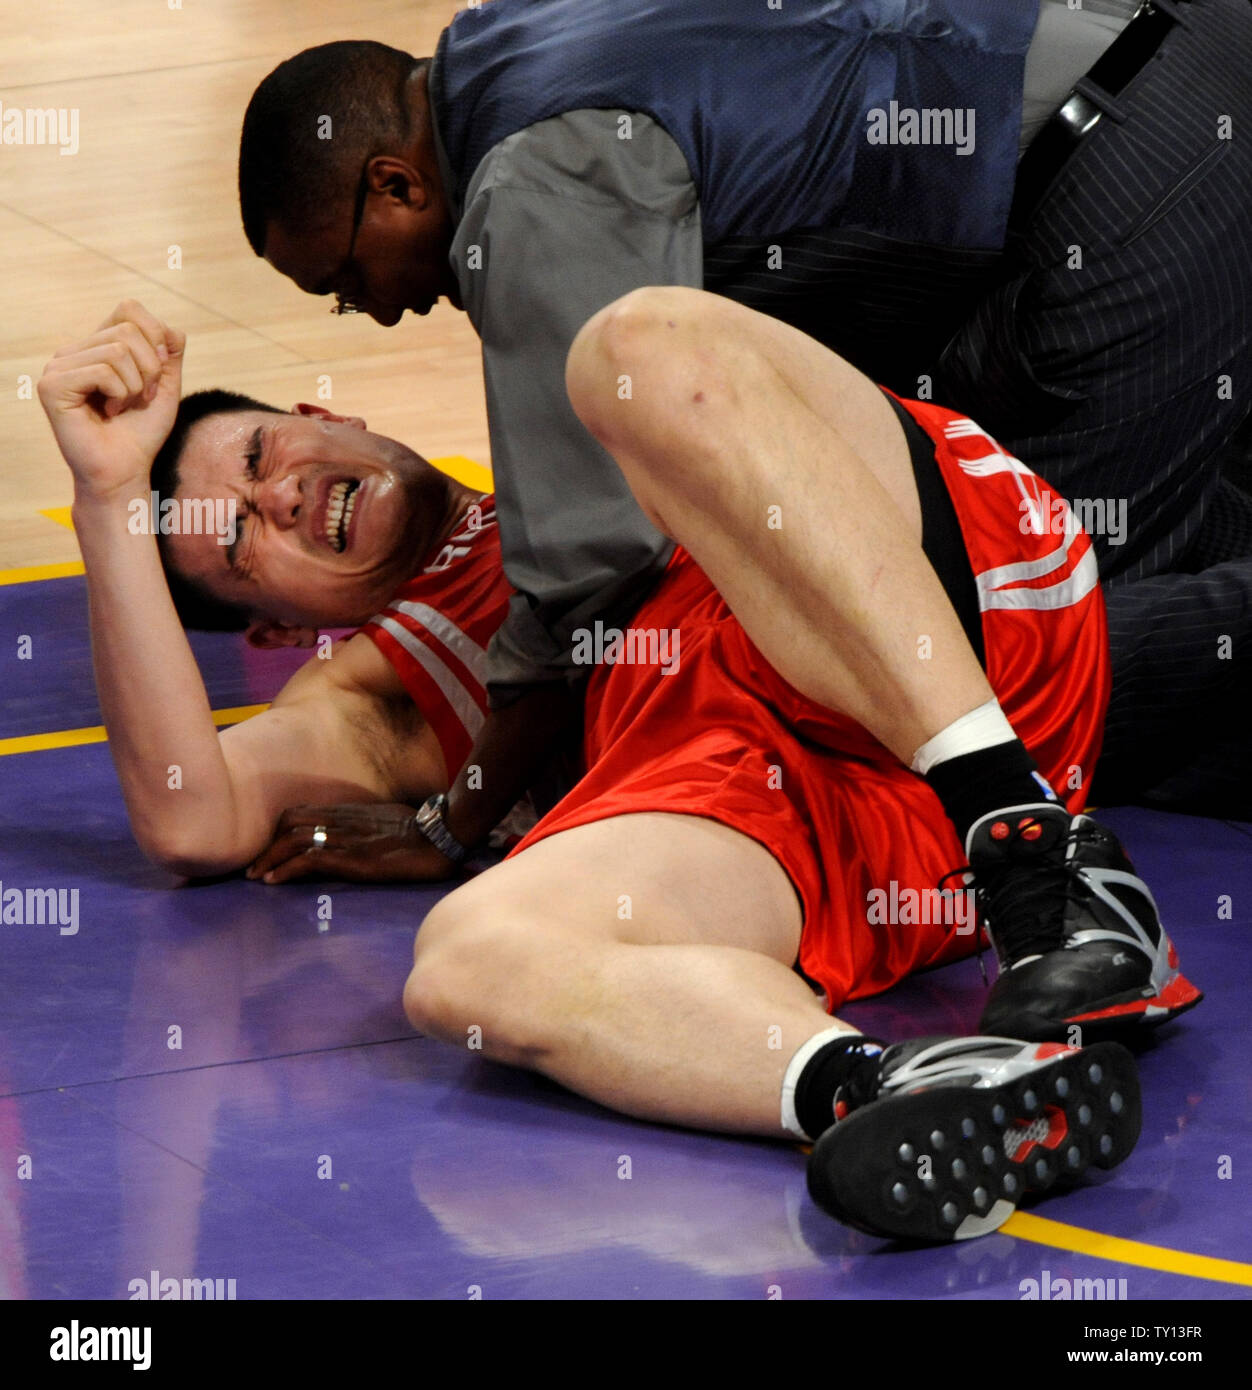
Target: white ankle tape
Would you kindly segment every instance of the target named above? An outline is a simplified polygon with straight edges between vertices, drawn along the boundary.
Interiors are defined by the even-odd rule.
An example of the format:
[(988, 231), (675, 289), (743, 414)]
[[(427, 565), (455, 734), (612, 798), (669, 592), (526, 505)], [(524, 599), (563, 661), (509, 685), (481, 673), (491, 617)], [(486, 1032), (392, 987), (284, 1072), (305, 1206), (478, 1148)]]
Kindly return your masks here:
[(858, 1036), (858, 1031), (840, 1023), (817, 1034), (805, 1042), (795, 1054), (789, 1063), (783, 1079), (781, 1106), (781, 1122), (783, 1128), (800, 1139), (810, 1142), (818, 1136), (810, 1136), (801, 1126), (795, 1107), (795, 1091), (804, 1068), (813, 1055), (829, 1042), (839, 1037)]
[(912, 771), (924, 776), (936, 765), (959, 756), (1016, 740), (1017, 736), (1002, 710), (995, 698), (956, 720), (917, 749), (911, 764)]

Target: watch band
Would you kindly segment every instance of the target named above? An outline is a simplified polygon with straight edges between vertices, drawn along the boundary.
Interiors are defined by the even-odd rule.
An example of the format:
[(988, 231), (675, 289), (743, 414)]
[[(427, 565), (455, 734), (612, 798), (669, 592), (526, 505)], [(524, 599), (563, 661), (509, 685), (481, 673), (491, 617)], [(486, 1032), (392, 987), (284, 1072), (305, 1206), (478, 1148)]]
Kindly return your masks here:
[(428, 798), (417, 811), (415, 821), (417, 829), (434, 847), (454, 864), (460, 864), (469, 855), (469, 849), (458, 841), (447, 829), (445, 816), (448, 800), (446, 793), (437, 793)]

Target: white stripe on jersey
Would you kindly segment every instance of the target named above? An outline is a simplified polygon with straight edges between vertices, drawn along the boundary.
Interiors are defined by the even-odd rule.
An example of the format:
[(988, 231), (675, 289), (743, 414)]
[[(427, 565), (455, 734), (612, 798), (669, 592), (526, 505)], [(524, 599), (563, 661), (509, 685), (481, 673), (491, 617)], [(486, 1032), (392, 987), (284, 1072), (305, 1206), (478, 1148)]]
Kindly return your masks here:
[(472, 743), (477, 738), (484, 721), (484, 716), (470, 693), (455, 674), (439, 657), (435, 652), (395, 619), (382, 615), (373, 620), (410, 653), (434, 681), (469, 735)]
[(975, 458), (963, 457), (953, 448), (952, 453), (963, 472), (969, 477), (987, 478), (1006, 473), (1010, 474), (1021, 501), (1020, 509), (1036, 517), (1045, 506), (1045, 486), (1028, 466), (1008, 453), (984, 430), (969, 418), (963, 417), (947, 422), (944, 427), (944, 434), (949, 441), (961, 439), (983, 439), (990, 445), (993, 452)]
[(1067, 529), (1063, 532), (1064, 538), (1063, 543), (1047, 555), (1034, 560), (1014, 562), (985, 571), (976, 577), (980, 592), (997, 589), (1006, 584), (1037, 579), (1063, 566), (1068, 558), (1068, 552), (1077, 533)]
[[(1090, 548), (1068, 576), (1041, 588), (1006, 588), (1002, 586), (1043, 578), (1066, 565), (1076, 530), (1065, 527), (1063, 542), (1048, 555), (1032, 560), (1009, 563), (975, 575), (980, 610), (1054, 610), (1079, 603), (1099, 583), (1095, 554)], [(987, 441), (994, 451), (978, 458), (964, 458), (952, 451), (965, 475), (982, 478), (1011, 473), (1017, 491), (1036, 517), (1043, 501), (1041, 490), (1045, 486), (1027, 465), (1003, 451), (996, 441), (972, 419), (962, 417), (946, 422), (943, 433), (948, 440), (980, 438)]]
[[(1067, 578), (1040, 589), (1036, 588), (996, 589), (985, 582), (992, 576), (1013, 569), (1028, 566), (1006, 566), (976, 577), (979, 590), (979, 605), (981, 611), (1004, 609), (1029, 610), (1053, 610), (1076, 604), (1086, 597), (1099, 582), (1098, 569), (1094, 551), (1089, 549)], [(1057, 551), (1060, 558), (1059, 563), (1064, 560), (1064, 551)], [(1054, 570), (1058, 564), (1052, 564), (1047, 567)]]
[(400, 612), (420, 622), (452, 652), (468, 669), (480, 685), (486, 686), (487, 666), (487, 654), (485, 649), (479, 645), (444, 614), (424, 603), (401, 600), (388, 605), (387, 612)]
[(963, 472), (970, 476), (984, 478), (1008, 472), (1020, 476), (1035, 477), (1032, 469), (1014, 457), (1003, 453), (994, 453), (974, 458), (964, 458), (957, 456), (957, 461)]

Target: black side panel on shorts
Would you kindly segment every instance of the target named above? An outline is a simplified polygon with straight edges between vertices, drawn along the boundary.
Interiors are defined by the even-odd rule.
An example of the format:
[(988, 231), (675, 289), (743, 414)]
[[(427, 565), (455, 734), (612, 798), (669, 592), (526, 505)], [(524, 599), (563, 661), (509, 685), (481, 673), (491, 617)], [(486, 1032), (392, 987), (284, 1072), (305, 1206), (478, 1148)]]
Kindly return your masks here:
[(923, 526), (922, 546), (952, 605), (980, 664), (985, 669), (986, 661), (977, 588), (954, 507), (936, 460), (934, 443), (904, 407), (884, 392), (900, 421), (907, 439), (920, 503)]

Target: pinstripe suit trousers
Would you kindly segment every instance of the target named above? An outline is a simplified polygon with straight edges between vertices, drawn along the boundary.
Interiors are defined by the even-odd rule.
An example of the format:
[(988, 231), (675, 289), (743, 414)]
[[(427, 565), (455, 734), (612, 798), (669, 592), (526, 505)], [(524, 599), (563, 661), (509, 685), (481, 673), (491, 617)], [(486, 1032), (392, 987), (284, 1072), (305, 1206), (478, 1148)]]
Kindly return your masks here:
[(1014, 228), (1012, 270), (985, 298), (945, 351), (935, 383), (935, 400), (968, 413), (1067, 497), (1092, 503), (1089, 514), (1124, 517), (1125, 525), (1094, 536), (1109, 612), (1115, 690), (1094, 794), (1102, 801), (1139, 798), (1168, 775), (1190, 770), (1197, 806), (1206, 807), (1203, 765), (1238, 803), (1252, 769), (1252, 734), (1239, 728), (1252, 686), (1252, 521), (1234, 527), (1233, 554), (1217, 565), (1203, 539), (1232, 495), (1221, 483), (1222, 452), (1252, 409), (1252, 4), (1247, 0), (1174, 0), (1181, 19), (1130, 85), (1099, 103), (1105, 114), (1078, 147), (1023, 225)]

